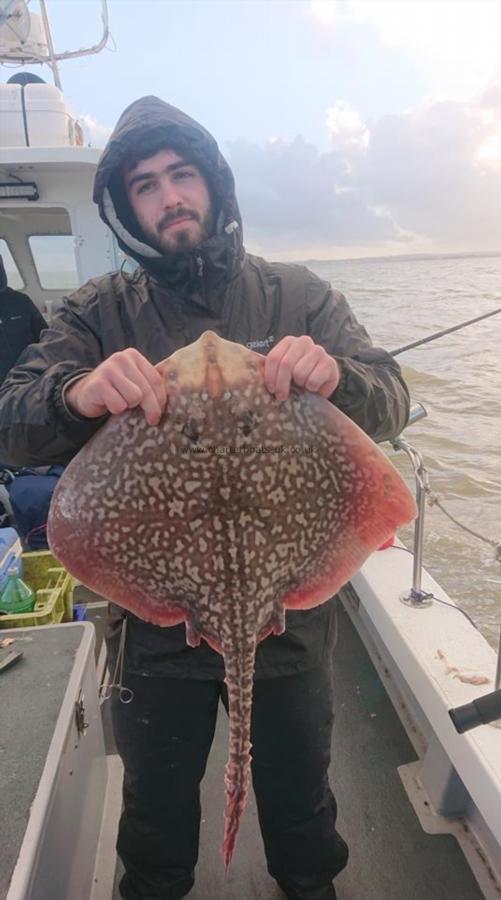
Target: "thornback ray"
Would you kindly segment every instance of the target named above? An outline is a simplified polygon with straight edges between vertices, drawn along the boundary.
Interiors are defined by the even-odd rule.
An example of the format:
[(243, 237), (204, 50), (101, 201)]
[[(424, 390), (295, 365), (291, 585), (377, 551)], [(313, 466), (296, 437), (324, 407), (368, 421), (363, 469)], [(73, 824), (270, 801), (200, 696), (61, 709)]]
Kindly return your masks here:
[(185, 622), (187, 643), (194, 648), (204, 638), (224, 659), (230, 718), (229, 755), (225, 776), (226, 802), (223, 856), (228, 868), (247, 796), (250, 776), (252, 692), (256, 645), (267, 636), (284, 632), (286, 608), (306, 609), (320, 604), (336, 593), (387, 538), (417, 515), (414, 499), (394, 466), (370, 438), (337, 408), (320, 396), (293, 388), (287, 401), (279, 401), (264, 387), (264, 357), (207, 331), (195, 343), (175, 353), (157, 367), (165, 380), (169, 397), (168, 409), (157, 426), (149, 426), (139, 408), (110, 418), (67, 466), (54, 493), (48, 521), (48, 544), (56, 557), (83, 584), (147, 621), (163, 627)]

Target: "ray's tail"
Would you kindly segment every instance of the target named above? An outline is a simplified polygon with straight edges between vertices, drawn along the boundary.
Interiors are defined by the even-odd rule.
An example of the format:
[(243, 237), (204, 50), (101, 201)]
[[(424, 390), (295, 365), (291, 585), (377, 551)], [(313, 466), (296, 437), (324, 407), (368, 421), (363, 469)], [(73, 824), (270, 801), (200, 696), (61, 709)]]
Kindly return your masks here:
[(256, 641), (254, 636), (251, 640), (247, 639), (245, 645), (236, 646), (234, 641), (223, 647), (229, 705), (229, 753), (225, 771), (226, 801), (224, 838), (222, 847), (225, 869), (229, 867), (235, 846), (236, 839), (249, 790), (251, 761), (251, 743), (250, 739), (251, 727), (252, 699)]

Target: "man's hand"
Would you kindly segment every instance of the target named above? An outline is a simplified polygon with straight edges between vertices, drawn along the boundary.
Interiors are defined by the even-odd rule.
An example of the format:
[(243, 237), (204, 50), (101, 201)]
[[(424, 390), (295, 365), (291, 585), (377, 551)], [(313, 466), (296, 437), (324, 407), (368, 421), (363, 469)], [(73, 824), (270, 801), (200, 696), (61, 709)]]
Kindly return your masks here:
[(143, 409), (148, 424), (157, 425), (167, 404), (167, 392), (163, 379), (155, 367), (140, 353), (132, 347), (112, 355), (88, 374), (69, 386), (65, 393), (64, 400), (70, 410), (85, 418), (96, 418), (107, 413), (118, 414), (128, 409), (139, 407)]
[(332, 357), (319, 345), (315, 344), (309, 336), (294, 337), (289, 336), (282, 339), (269, 353), (266, 357), (264, 373), (265, 383), (268, 390), (276, 396), (279, 401), (288, 399), (291, 382), (307, 390), (328, 398), (336, 388), (340, 379), (340, 368), (336, 360)]

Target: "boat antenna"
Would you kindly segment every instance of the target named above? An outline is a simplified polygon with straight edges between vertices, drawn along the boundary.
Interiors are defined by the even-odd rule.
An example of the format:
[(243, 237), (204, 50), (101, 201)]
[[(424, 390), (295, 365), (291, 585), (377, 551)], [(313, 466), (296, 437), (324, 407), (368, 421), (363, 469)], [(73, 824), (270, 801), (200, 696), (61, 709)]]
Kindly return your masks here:
[(40, 6), (40, 10), (48, 47), (49, 57), (48, 65), (51, 67), (55, 85), (62, 91), (62, 87), (57, 62), (57, 58), (55, 53), (45, 2), (45, 0), (39, 0)]
[(390, 351), (390, 355), (394, 357), (406, 351), (430, 342), (436, 339), (461, 329), (467, 326), (487, 318), (501, 313), (501, 307), (491, 311), (475, 317), (459, 324), (434, 333), (422, 339), (413, 342), (392, 351)]
[[(62, 86), (58, 68), (59, 61), (100, 52), (106, 45), (109, 35), (107, 0), (101, 0), (101, 16), (103, 27), (103, 33), (99, 42), (91, 47), (56, 53), (53, 44), (45, 0), (39, 0), (41, 18), (45, 34), (46, 49), (30, 43), (29, 33), (30, 27), (30, 17), (25, 0), (0, 0), (0, 25), (8, 24), (19, 40), (16, 44), (10, 39), (8, 45), (3, 45), (0, 39), (0, 62), (15, 62), (23, 64), (47, 64), (52, 70), (55, 85), (62, 91)], [(19, 21), (28, 27), (26, 33), (19, 33), (19, 25), (15, 26)]]

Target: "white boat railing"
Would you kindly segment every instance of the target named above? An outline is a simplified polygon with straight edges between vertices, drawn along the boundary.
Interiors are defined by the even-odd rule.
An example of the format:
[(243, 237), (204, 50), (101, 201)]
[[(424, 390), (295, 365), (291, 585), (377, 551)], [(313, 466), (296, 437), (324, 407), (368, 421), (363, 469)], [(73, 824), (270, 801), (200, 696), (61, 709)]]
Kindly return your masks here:
[[(425, 608), (433, 603), (433, 594), (422, 590), (424, 531), (425, 505), (426, 496), (429, 491), (428, 475), (422, 454), (400, 436), (391, 442), (394, 449), (404, 451), (411, 460), (416, 482), (416, 502), (418, 513), (414, 526), (412, 587), (400, 595), (400, 600), (406, 605), (415, 608)], [(457, 731), (463, 733), (482, 724), (488, 724), (501, 718), (501, 629), (494, 686), (494, 690), (471, 702), (449, 710), (449, 714)], [(410, 410), (408, 426), (428, 415), (423, 404), (417, 403)]]
[[(422, 576), (424, 533), (424, 521), (427, 481), (427, 473), (422, 454), (401, 437), (391, 442), (394, 449), (404, 451), (410, 459), (413, 468), (416, 484), (416, 502), (418, 513), (414, 527), (413, 560), (413, 570), (412, 585), (409, 591), (404, 592), (399, 599), (407, 605), (418, 607), (425, 607), (431, 605), (432, 601), (430, 594), (422, 590)], [(419, 403), (412, 407), (409, 415), (408, 426), (428, 415), (424, 406)]]

